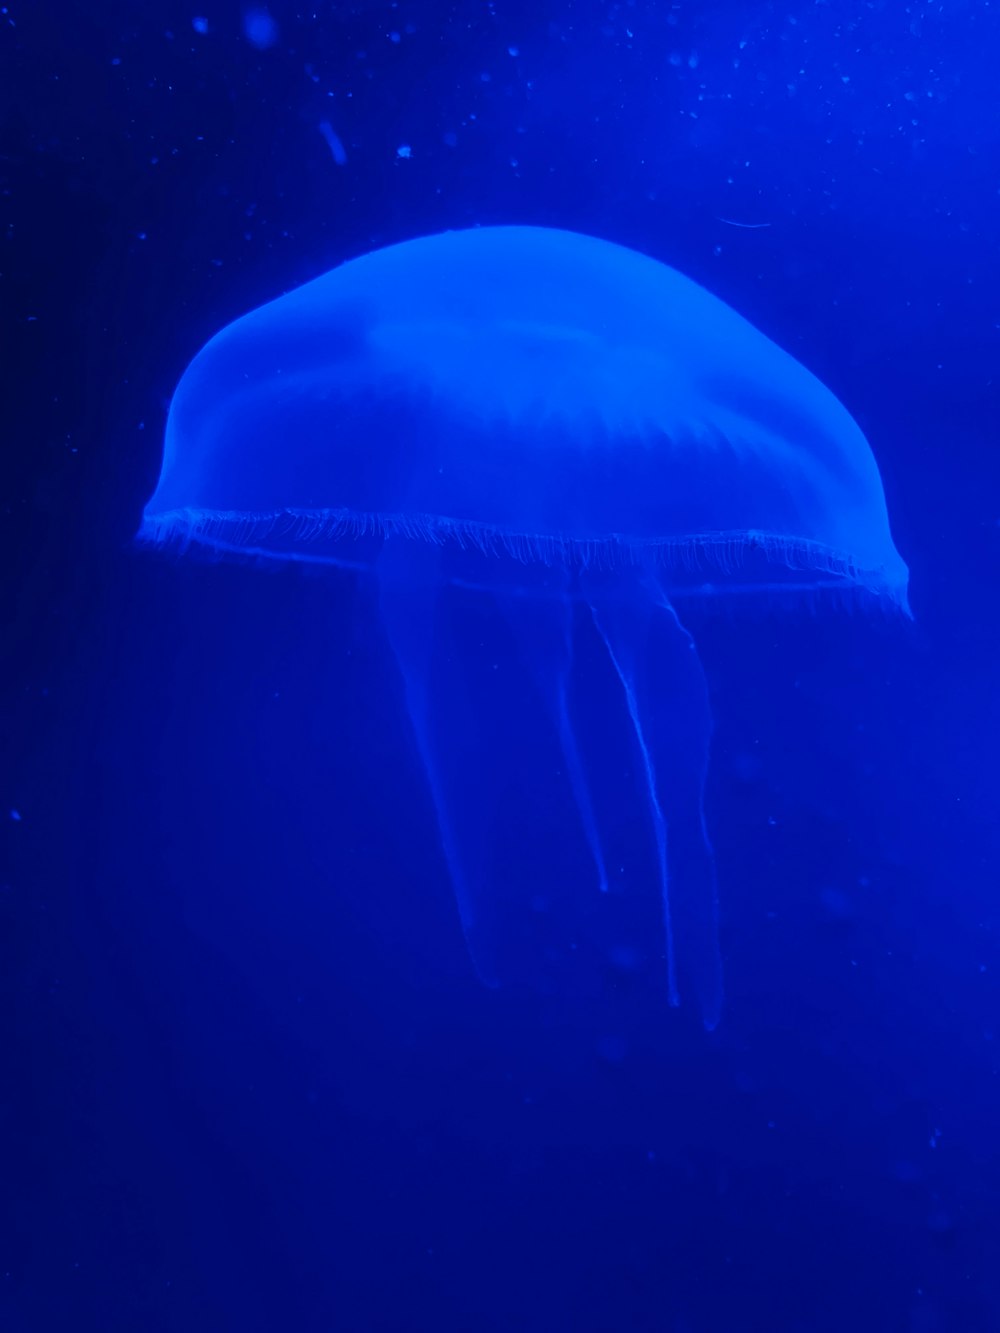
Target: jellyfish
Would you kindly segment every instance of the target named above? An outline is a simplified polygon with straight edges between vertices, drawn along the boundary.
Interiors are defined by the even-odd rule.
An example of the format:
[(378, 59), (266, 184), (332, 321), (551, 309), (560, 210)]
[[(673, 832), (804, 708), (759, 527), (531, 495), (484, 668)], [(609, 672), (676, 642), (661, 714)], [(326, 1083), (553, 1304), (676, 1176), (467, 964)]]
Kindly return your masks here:
[[(689, 995), (708, 1029), (719, 1021), (723, 991), (715, 865), (703, 807), (712, 722), (707, 688), (695, 645), (679, 611), (686, 597), (788, 600), (839, 592), (907, 611), (907, 570), (892, 541), (880, 474), (866, 439), (847, 411), (814, 376), (720, 300), (666, 265), (617, 244), (564, 230), (504, 225), (443, 233), (395, 244), (355, 259), (237, 320), (209, 341), (186, 369), (170, 405), (161, 474), (139, 530), (144, 541), (272, 562), (300, 561), (351, 569), (374, 581), (373, 601), (402, 678), (402, 689), (470, 955), (485, 982), (502, 981), (505, 908), (517, 891), (496, 865), (495, 830), (520, 761), (537, 803), (569, 814), (545, 860), (548, 876), (574, 875), (574, 894), (609, 892), (606, 819), (582, 732), (611, 699), (570, 700), (580, 637), (589, 635), (611, 669), (606, 673), (631, 750), (661, 916), (664, 989), (673, 1006)], [(484, 701), (472, 688), (461, 617), (488, 612), (500, 625), (522, 668), (509, 679), (542, 721), (561, 762), (539, 774), (530, 756), (503, 752), (524, 739), (500, 717), (517, 715), (521, 698)], [(562, 843), (582, 847), (582, 857), (560, 859)]]

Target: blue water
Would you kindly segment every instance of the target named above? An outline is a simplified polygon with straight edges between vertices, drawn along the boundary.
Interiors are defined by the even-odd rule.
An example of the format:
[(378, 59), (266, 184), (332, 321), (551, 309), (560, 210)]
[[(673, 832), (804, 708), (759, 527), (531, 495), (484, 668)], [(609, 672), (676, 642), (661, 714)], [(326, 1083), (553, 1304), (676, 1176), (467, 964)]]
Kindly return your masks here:
[[(987, 6), (636, 5), (366, 4), (192, 9), (156, 4), (4, 12), (3, 136), (5, 370), (14, 417), (4, 458), (3, 851), (0, 1327), (8, 1330), (647, 1330), (651, 1333), (989, 1332), (999, 1327), (995, 892), (1000, 864), (994, 755), (998, 726), (997, 223), (996, 18)], [(439, 642), (450, 711), (437, 724), (473, 776), (455, 790), (493, 879), (518, 903), (509, 984), (484, 988), (470, 963), (411, 703), (370, 584), (349, 569), (188, 558), (131, 541), (160, 472), (168, 404), (186, 366), (220, 327), (354, 257), (421, 234), (513, 222), (609, 237), (689, 275), (818, 376), (855, 419), (877, 460), (896, 546), (909, 566), (912, 619), (809, 593), (723, 600), (683, 580), (671, 600), (703, 663), (677, 747), (694, 776), (712, 717), (704, 812), (716, 860), (726, 1007), (709, 1033), (695, 1004), (669, 1005), (660, 885), (640, 762), (605, 635), (576, 616), (572, 681), (550, 621), (496, 616), (477, 576)], [(558, 722), (562, 686), (582, 733), (606, 879), (604, 892), (582, 826)], [(403, 644), (426, 622), (414, 599)]]

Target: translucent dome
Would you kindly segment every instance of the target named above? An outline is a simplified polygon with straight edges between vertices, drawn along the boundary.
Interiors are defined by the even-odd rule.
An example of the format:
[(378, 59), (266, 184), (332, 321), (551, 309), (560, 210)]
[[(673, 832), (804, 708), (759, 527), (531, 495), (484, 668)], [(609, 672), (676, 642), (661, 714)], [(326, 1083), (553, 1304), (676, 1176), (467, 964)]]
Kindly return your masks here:
[(907, 572), (892, 543), (878, 468), (864, 437), (845, 409), (817, 379), (718, 299), (668, 267), (620, 246), (568, 232), (528, 227), (502, 227), (447, 233), (396, 245), (356, 259), (234, 322), (210, 341), (189, 366), (171, 404), (162, 476), (145, 514), (147, 536), (189, 535), (225, 546), (245, 545), (284, 557), (336, 558), (338, 537), (371, 530), (439, 539), (453, 535), (548, 560), (598, 551), (614, 557), (656, 547), (666, 563), (700, 558), (732, 571), (748, 549), (826, 582), (832, 576), (905, 604)]

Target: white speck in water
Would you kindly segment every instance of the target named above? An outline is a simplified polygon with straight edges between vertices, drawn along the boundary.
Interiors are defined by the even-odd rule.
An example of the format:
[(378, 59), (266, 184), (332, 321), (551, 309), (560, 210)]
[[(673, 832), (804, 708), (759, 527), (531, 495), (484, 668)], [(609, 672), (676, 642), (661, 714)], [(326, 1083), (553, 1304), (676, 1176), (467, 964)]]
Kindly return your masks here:
[(327, 120), (319, 123), (319, 131), (329, 147), (335, 162), (338, 166), (344, 166), (347, 162), (347, 153), (343, 143)]
[(258, 49), (263, 50), (273, 46), (277, 40), (278, 32), (276, 22), (265, 8), (256, 8), (247, 11), (244, 18), (243, 29), (247, 40)]

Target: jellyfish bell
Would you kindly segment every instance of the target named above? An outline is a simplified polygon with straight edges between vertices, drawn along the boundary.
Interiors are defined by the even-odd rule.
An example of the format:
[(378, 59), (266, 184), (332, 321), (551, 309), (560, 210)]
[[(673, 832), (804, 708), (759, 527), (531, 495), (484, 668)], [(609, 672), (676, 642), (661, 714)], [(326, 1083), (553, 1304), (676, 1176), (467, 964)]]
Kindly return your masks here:
[(483, 977), (499, 976), (495, 947), (511, 887), (496, 870), (496, 828), (504, 818), (500, 784), (518, 763), (487, 716), (518, 702), (471, 700), (456, 609), (479, 597), (494, 606), (525, 670), (510, 679), (542, 704), (593, 869), (593, 889), (608, 889), (606, 839), (580, 732), (597, 701), (570, 703), (579, 635), (590, 632), (604, 647), (633, 744), (662, 906), (668, 994), (675, 1004), (688, 989), (713, 1027), (722, 1005), (714, 865), (702, 809), (711, 719), (697, 652), (676, 608), (682, 594), (728, 591), (737, 598), (837, 589), (906, 609), (907, 570), (893, 545), (879, 472), (868, 444), (849, 414), (817, 379), (723, 303), (672, 269), (633, 251), (576, 233), (533, 227), (497, 227), (432, 235), (364, 255), (238, 320), (213, 338), (186, 370), (170, 407), (161, 479), (145, 512), (141, 536), (155, 542), (189, 541), (221, 553), (368, 567), (378, 581), (381, 618), (402, 673), (407, 701), (468, 943)]
[(781, 564), (838, 577), (902, 600), (907, 573), (892, 544), (878, 470), (863, 436), (840, 404), (814, 377), (722, 303), (665, 265), (606, 242), (551, 229), (505, 227), (446, 233), (396, 245), (352, 261), (232, 323), (208, 343), (188, 369), (171, 404), (161, 480), (146, 512), (146, 522), (216, 542), (238, 524), (243, 542), (249, 514), (278, 541), (300, 516), (309, 535), (289, 539), (290, 553), (317, 556), (316, 540), (351, 530), (426, 530), (540, 556), (559, 544), (628, 557), (645, 545), (682, 563), (696, 553), (708, 569), (762, 546)]

